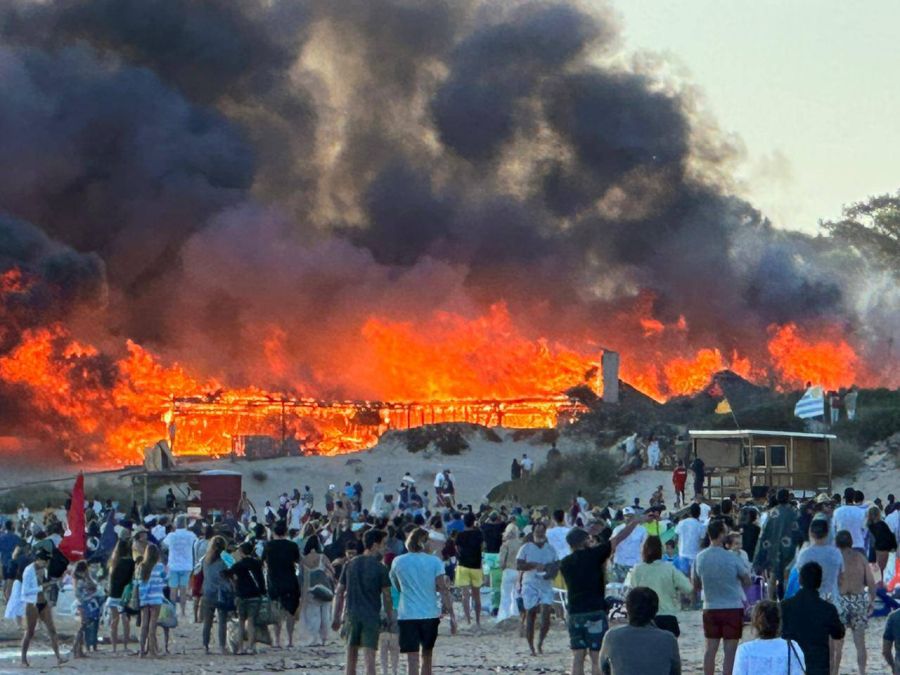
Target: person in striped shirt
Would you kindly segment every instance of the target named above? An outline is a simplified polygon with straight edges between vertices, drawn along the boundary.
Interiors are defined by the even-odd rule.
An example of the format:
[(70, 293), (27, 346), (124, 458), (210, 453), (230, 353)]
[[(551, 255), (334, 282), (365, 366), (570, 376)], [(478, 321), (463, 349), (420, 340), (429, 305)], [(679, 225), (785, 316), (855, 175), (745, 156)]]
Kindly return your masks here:
[(164, 591), (166, 583), (165, 567), (160, 561), (160, 554), (158, 546), (154, 544), (149, 544), (146, 550), (138, 572), (138, 585), (142, 617), (141, 628), (141, 657), (149, 656), (160, 657), (156, 632), (160, 609), (164, 601)]

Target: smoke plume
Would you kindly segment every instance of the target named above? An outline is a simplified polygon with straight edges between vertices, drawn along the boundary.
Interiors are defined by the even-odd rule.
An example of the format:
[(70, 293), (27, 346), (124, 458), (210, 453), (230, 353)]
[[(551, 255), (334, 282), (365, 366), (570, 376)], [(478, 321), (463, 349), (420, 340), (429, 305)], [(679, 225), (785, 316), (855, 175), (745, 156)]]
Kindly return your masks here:
[(762, 214), (728, 190), (721, 140), (698, 112), (689, 90), (666, 81), (653, 68), (623, 59), (613, 13), (568, 2), (491, 3), (474, 0), (242, 0), (8, 0), (0, 11), (0, 213), (0, 271), (17, 269), (33, 278), (29, 293), (16, 293), (1, 348), (9, 352), (27, 328), (64, 321), (78, 334), (115, 352), (129, 338), (167, 359), (235, 385), (255, 384), (319, 395), (382, 397), (390, 394), (369, 369), (371, 318), (420, 326), (437, 314), (478, 318), (501, 306), (516, 332), (560, 341), (582, 351), (635, 346), (625, 318), (638, 308), (669, 331), (660, 341), (673, 349), (701, 346), (763, 358), (768, 327), (794, 321), (810, 329), (837, 323), (867, 358), (878, 354), (884, 343), (868, 326), (895, 330), (896, 302), (861, 304), (868, 287), (828, 241), (773, 229)]

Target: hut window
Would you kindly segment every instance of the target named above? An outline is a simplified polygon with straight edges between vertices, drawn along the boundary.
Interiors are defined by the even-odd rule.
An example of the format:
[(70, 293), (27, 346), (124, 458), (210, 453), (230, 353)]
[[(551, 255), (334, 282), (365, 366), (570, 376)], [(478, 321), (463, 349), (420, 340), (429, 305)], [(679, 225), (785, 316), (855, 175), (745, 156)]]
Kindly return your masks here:
[(754, 460), (754, 466), (766, 466), (766, 446), (753, 446)]
[(787, 467), (786, 445), (773, 445), (769, 447), (770, 457), (770, 462), (772, 467)]

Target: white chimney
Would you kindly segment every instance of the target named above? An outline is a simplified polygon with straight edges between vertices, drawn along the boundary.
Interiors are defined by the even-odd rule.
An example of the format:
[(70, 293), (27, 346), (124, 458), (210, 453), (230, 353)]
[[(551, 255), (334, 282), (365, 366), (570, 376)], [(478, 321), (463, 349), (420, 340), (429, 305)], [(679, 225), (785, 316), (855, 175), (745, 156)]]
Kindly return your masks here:
[(602, 399), (604, 403), (618, 403), (619, 399), (619, 353), (607, 350), (602, 353), (601, 364), (603, 387)]

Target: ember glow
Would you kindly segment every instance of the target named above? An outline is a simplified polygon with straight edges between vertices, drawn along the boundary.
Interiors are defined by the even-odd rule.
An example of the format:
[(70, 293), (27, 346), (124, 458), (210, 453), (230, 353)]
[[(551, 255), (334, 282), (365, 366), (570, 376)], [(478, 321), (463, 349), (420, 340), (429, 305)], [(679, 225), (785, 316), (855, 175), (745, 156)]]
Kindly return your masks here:
[[(232, 388), (217, 379), (200, 376), (181, 364), (166, 364), (139, 345), (128, 340), (119, 359), (104, 358), (94, 346), (76, 340), (61, 324), (23, 332), (20, 343), (0, 360), (0, 379), (14, 386), (28, 404), (40, 433), (62, 446), (71, 458), (90, 456), (118, 464), (137, 461), (143, 449), (164, 438), (172, 440), (176, 455), (220, 455), (243, 452), (243, 438), (266, 435), (290, 447), (328, 454), (351, 452), (374, 445), (383, 431), (439, 422), (466, 421), (519, 428), (553, 427), (579, 410), (563, 393), (581, 384), (603, 392), (597, 373), (602, 349), (581, 343), (579, 349), (542, 338), (530, 338), (520, 331), (505, 305), (498, 302), (484, 315), (471, 319), (441, 311), (426, 320), (392, 321), (372, 316), (347, 341), (360, 346), (357, 358), (331, 364), (331, 371), (320, 373), (323, 380), (359, 381), (380, 394), (376, 401), (346, 400), (320, 400), (316, 390), (266, 391), (259, 388)], [(727, 368), (751, 380), (794, 387), (810, 380), (832, 388), (859, 382), (858, 359), (849, 343), (837, 338), (809, 341), (796, 325), (772, 326), (766, 348), (772, 359), (755, 364), (735, 351), (728, 357), (715, 348), (684, 349), (678, 338), (687, 328), (683, 317), (668, 327), (656, 319), (634, 315), (630, 327), (624, 319), (619, 334), (596, 340), (622, 351), (622, 379), (657, 400), (696, 393), (708, 385), (713, 374)], [(284, 331), (276, 328), (259, 346), (271, 368), (260, 380), (283, 374), (291, 357), (277, 343)]]

